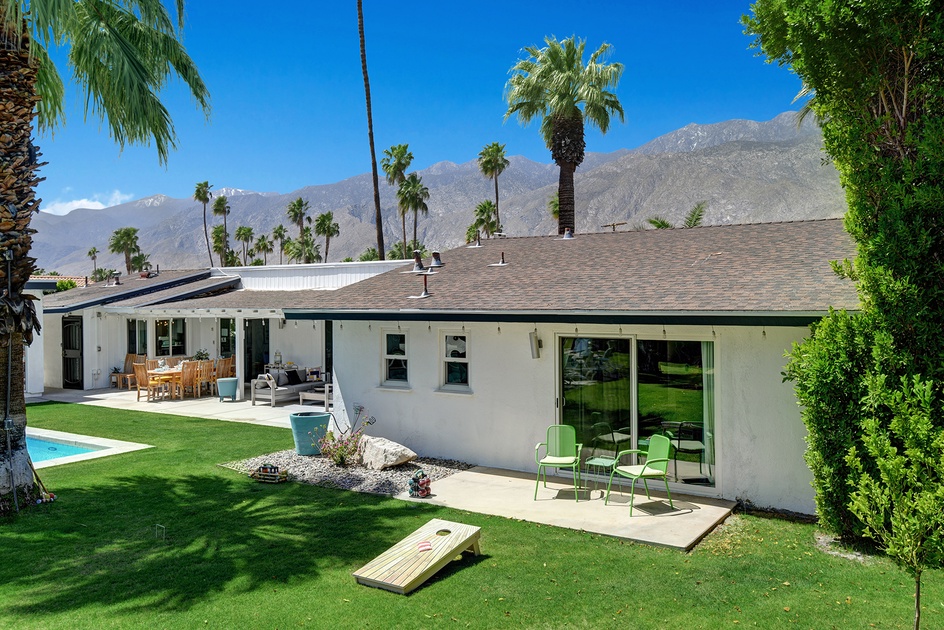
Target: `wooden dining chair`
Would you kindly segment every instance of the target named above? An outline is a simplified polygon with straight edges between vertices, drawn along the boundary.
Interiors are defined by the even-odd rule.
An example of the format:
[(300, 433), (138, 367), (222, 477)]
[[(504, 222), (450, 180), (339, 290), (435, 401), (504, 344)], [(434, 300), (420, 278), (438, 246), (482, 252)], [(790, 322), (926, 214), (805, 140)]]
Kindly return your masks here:
[(127, 386), (130, 392), (131, 386), (131, 381), (136, 378), (133, 369), (133, 365), (137, 356), (130, 353), (126, 355), (122, 371), (117, 374), (117, 385), (120, 390), (124, 382), (127, 382)]
[(173, 386), (176, 393), (182, 400), (189, 389), (194, 398), (198, 398), (199, 388), (197, 376), (199, 368), (199, 362), (191, 361), (185, 361), (180, 364), (181, 370), (173, 382)]
[(150, 401), (156, 399), (159, 394), (162, 398), (166, 388), (165, 383), (158, 378), (152, 378), (148, 376), (146, 363), (134, 363), (133, 368), (137, 389), (137, 399), (139, 402), (142, 389), (146, 394), (146, 400)]

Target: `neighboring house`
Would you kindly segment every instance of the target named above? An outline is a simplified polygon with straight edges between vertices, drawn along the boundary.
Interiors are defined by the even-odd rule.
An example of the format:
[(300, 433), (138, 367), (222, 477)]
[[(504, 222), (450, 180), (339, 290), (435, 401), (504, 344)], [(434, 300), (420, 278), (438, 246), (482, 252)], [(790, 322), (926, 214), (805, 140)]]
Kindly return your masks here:
[(354, 403), (364, 404), (379, 420), (370, 431), (402, 443), (424, 455), (454, 458), (482, 465), (534, 472), (534, 444), (544, 440), (546, 426), (561, 422), (575, 425), (586, 456), (645, 445), (653, 433), (671, 433), (677, 440), (671, 469), (677, 490), (808, 513), (814, 512), (811, 475), (803, 460), (805, 431), (791, 384), (783, 382), (784, 353), (809, 334), (808, 326), (832, 308), (857, 309), (855, 286), (834, 274), (828, 261), (853, 257), (854, 247), (838, 219), (830, 220), (577, 235), (574, 239), (547, 237), (492, 239), (477, 247), (462, 247), (443, 253), (444, 268), (434, 275), (415, 275), (405, 266), (328, 293), (295, 293), (294, 307), (281, 309), (288, 321), (333, 321), (334, 373), (338, 412), (350, 414)]
[(122, 367), (127, 353), (142, 354), (154, 358), (169, 356), (191, 356), (199, 349), (207, 350), (211, 357), (236, 355), (236, 374), (242, 383), (256, 376), (279, 352), (284, 360), (307, 366), (329, 368), (325, 363), (330, 361), (330, 329), (316, 324), (286, 326), (281, 307), (294, 303), (296, 295), (327, 292), (404, 264), (400, 261), (376, 261), (364, 263), (290, 265), (194, 270), (155, 271), (70, 290), (47, 296), (43, 321), (45, 342), (44, 369), (46, 387), (84, 389), (109, 387), (111, 369)]

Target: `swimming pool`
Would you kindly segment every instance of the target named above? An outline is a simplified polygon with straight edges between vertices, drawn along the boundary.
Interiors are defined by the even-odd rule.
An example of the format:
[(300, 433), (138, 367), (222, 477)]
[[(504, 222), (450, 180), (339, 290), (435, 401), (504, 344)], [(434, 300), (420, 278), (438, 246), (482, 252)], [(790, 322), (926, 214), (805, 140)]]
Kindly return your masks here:
[(44, 439), (27, 436), (27, 447), (31, 460), (36, 463), (69, 456), (83, 454), (93, 452), (100, 449), (91, 448)]
[(149, 448), (151, 445), (116, 440), (30, 427), (26, 427), (27, 447), (34, 465), (37, 469), (92, 459)]

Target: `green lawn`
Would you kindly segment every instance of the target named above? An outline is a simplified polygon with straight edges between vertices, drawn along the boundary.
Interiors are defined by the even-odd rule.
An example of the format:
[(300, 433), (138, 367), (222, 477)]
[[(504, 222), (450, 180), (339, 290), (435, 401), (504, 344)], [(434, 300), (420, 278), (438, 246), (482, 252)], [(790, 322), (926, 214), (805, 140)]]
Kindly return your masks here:
[[(574, 531), (299, 484), (262, 485), (215, 464), (291, 447), (290, 431), (259, 426), (60, 404), (29, 406), (28, 419), (33, 426), (153, 444), (157, 448), (40, 471), (45, 482), (61, 498), (0, 526), (4, 562), (0, 563), (0, 628), (433, 628), (437, 627), (620, 628), (872, 628), (910, 628), (913, 602), (911, 580), (881, 557), (861, 563), (825, 553), (814, 544), (815, 527), (776, 519), (736, 516), (689, 554)], [(483, 556), (456, 561), (408, 597), (357, 585), (350, 573), (433, 516), (481, 526)], [(940, 572), (930, 572), (924, 580), (925, 628), (944, 627), (944, 583)], [(155, 524), (166, 527), (166, 538), (155, 537)]]

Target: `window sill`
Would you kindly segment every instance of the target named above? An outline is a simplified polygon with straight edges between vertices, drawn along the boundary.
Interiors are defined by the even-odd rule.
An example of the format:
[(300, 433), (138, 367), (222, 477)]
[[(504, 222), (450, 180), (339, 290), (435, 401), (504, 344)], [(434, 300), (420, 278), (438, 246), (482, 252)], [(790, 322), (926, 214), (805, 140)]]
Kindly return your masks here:
[(471, 395), (474, 393), (469, 386), (459, 386), (452, 385), (448, 386), (441, 386), (435, 390), (435, 393), (444, 394), (467, 395)]
[(399, 391), (403, 392), (412, 391), (412, 388), (409, 383), (401, 382), (384, 382), (377, 387), (381, 390), (395, 391)]

